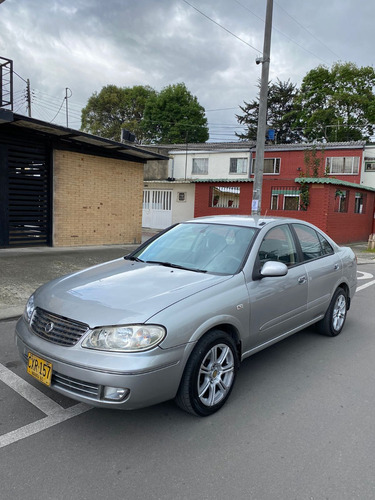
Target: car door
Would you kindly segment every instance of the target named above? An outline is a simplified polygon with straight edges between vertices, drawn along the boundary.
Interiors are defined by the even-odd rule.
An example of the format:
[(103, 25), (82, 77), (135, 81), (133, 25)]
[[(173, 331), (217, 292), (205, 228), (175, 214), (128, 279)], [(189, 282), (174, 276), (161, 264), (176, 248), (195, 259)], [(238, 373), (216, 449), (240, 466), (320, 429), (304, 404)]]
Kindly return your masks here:
[[(298, 252), (292, 232), (287, 224), (282, 224), (269, 230), (259, 245), (253, 276), (247, 280), (250, 304), (250, 328), (249, 345), (244, 347), (249, 350), (268, 342), (278, 337), (295, 331), (305, 323), (308, 292), (308, 283), (306, 271), (304, 264), (299, 262)], [(285, 276), (259, 278), (259, 272), (263, 264), (269, 260), (285, 262), (289, 270)]]
[(307, 311), (309, 319), (319, 318), (327, 310), (333, 293), (342, 274), (342, 266), (341, 261), (327, 240), (313, 228), (304, 224), (294, 223), (292, 226), (297, 236), (301, 248), (302, 256), (306, 269), (309, 285), (309, 289), (307, 303)]

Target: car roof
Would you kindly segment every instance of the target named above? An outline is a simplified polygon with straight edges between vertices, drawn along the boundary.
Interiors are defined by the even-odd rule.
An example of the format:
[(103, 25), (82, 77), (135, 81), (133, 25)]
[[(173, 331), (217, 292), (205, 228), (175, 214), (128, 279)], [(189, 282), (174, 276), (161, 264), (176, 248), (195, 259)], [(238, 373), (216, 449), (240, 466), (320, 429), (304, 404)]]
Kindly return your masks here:
[(196, 218), (187, 221), (185, 222), (192, 223), (198, 223), (219, 224), (234, 225), (261, 228), (272, 223), (276, 223), (305, 222), (298, 219), (281, 217), (277, 217), (245, 215), (215, 215), (213, 216), (207, 216)]

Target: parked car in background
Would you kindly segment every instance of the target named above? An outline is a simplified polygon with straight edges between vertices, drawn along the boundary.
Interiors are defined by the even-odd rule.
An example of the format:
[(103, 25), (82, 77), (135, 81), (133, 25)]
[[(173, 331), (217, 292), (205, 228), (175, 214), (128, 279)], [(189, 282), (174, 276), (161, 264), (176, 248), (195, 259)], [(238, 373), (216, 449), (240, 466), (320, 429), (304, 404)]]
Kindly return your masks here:
[(42, 286), (30, 297), (23, 317), (17, 322), (16, 339), (19, 351), (29, 374), (56, 391), (77, 400), (101, 407), (136, 409), (174, 398), (182, 409), (199, 416), (208, 416), (222, 407), (232, 391), (240, 363), (245, 358), (311, 325), (325, 335), (336, 336), (341, 332), (356, 288), (356, 259), (351, 249), (339, 246), (317, 228), (301, 220), (243, 216), (217, 216), (194, 219), (171, 227), (145, 243), (129, 255), (55, 280)]

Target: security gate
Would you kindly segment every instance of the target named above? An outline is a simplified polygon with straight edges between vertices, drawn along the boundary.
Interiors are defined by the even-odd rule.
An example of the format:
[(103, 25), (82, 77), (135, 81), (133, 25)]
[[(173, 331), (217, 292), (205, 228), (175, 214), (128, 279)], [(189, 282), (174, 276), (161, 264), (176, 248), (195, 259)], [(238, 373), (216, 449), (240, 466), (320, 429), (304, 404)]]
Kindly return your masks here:
[(14, 246), (45, 245), (51, 243), (50, 185), (49, 153), (47, 145), (43, 142), (19, 140), (14, 137), (8, 138), (5, 142), (3, 137), (0, 143), (0, 246)]
[(143, 193), (143, 207), (142, 226), (145, 227), (159, 229), (163, 229), (172, 224), (172, 190), (152, 190), (146, 189)]

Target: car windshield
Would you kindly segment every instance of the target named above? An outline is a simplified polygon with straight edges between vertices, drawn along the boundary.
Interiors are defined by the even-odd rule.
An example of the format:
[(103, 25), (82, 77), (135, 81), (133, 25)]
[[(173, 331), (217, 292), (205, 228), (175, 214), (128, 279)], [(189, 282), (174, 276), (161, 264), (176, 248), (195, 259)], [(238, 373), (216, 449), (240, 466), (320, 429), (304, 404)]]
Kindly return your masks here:
[(220, 224), (194, 223), (182, 223), (174, 227), (132, 254), (126, 258), (135, 260), (191, 270), (191, 271), (224, 274), (235, 274), (240, 268), (248, 249), (257, 230), (255, 228)]

